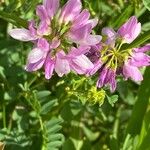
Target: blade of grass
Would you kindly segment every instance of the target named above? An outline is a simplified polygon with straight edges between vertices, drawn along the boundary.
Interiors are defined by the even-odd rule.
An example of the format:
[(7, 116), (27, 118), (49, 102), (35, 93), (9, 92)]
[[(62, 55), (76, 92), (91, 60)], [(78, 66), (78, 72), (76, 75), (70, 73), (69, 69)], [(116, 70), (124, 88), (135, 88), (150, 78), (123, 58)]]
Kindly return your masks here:
[(145, 114), (148, 106), (150, 95), (150, 85), (149, 87), (150, 80), (150, 76), (149, 78), (150, 72), (150, 68), (147, 68), (144, 75), (144, 79), (139, 89), (138, 96), (137, 100), (133, 109), (133, 111), (127, 128), (127, 132), (126, 133), (131, 135), (132, 136), (136, 136), (134, 135), (140, 134), (142, 124), (144, 117)]
[(17, 17), (17, 15), (16, 14), (12, 14), (0, 11), (0, 18), (1, 18), (19, 27), (22, 27), (27, 28), (28, 24), (27, 21), (24, 20), (24, 19)]

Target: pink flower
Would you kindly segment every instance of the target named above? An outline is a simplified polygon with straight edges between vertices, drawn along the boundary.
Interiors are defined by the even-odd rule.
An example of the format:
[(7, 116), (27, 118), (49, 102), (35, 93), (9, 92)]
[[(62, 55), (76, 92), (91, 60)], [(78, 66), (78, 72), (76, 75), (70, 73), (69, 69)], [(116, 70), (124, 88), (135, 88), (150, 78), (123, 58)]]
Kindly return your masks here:
[[(58, 52), (56, 56), (54, 57), (48, 57), (46, 58), (45, 67), (45, 77), (48, 79), (50, 79), (52, 75), (54, 70), (58, 75), (58, 76), (62, 77), (63, 75), (68, 74), (71, 70), (79, 74), (86, 74), (87, 70), (93, 67), (93, 66), (92, 62), (83, 54), (86, 53), (89, 49), (90, 48), (83, 46), (85, 47), (79, 47), (78, 49), (73, 47), (71, 49), (68, 55), (67, 55), (62, 51)], [(51, 55), (50, 53), (49, 55)]]
[(130, 43), (139, 35), (141, 28), (141, 24), (137, 21), (136, 17), (133, 16), (122, 26), (119, 29), (117, 33), (112, 29), (110, 28), (105, 28), (102, 30), (103, 40), (105, 42), (101, 42), (99, 47), (91, 47), (91, 48), (87, 55), (89, 59), (93, 62), (94, 65), (93, 68), (88, 70), (87, 75), (92, 75), (96, 73), (97, 72), (99, 72), (99, 78), (97, 82), (97, 87), (101, 88), (102, 87), (107, 85), (111, 86), (110, 87), (111, 92), (114, 92), (117, 86), (117, 84), (116, 79), (117, 75), (121, 75), (126, 79), (130, 78), (135, 81), (137, 82), (143, 80), (143, 77), (139, 69), (144, 66), (149, 66), (150, 64), (150, 56), (148, 56), (145, 52), (150, 50), (150, 44), (148, 44), (144, 46), (139, 48), (135, 48), (124, 50), (121, 49), (122, 43)]
[[(38, 6), (37, 5), (36, 13), (38, 17), (39, 15), (40, 20), (39, 25), (36, 25), (34, 21), (30, 21), (28, 29), (13, 29), (8, 32), (14, 38), (18, 40), (25, 41), (31, 41), (34, 43), (34, 47), (32, 51), (28, 54), (27, 64), (25, 68), (29, 72), (36, 71), (44, 66), (45, 72), (45, 76), (47, 79), (51, 78), (54, 70), (60, 77), (68, 73), (72, 70), (79, 74), (83, 74), (87, 72), (87, 69), (90, 69), (93, 65), (90, 61), (84, 54), (89, 50), (88, 46), (94, 45), (100, 42), (102, 36), (96, 35), (91, 35), (92, 29), (97, 25), (97, 19), (90, 19), (90, 14), (85, 8), (82, 12), (81, 9), (82, 5), (80, 0), (69, 0), (61, 9), (59, 5), (59, 0), (43, 0), (43, 4)], [(73, 48), (74, 44), (82, 46), (78, 48)]]

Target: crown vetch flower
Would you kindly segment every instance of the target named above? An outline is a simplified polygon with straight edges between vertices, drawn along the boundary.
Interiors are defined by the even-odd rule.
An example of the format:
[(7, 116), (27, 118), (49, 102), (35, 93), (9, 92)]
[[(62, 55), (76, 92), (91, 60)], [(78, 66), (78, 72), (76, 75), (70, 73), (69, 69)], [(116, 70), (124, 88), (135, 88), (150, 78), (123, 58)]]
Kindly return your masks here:
[[(51, 78), (54, 70), (60, 76), (64, 76), (62, 75), (69, 73), (71, 69), (79, 74), (85, 74), (89, 68), (93, 67), (93, 65), (90, 61), (84, 54), (89, 50), (88, 46), (94, 45), (100, 42), (102, 36), (96, 35), (91, 34), (92, 29), (97, 25), (97, 19), (90, 19), (90, 15), (87, 9), (81, 10), (82, 5), (80, 0), (69, 0), (61, 9), (59, 5), (59, 0), (44, 0), (42, 5), (37, 6), (36, 13), (40, 19), (39, 25), (34, 22), (30, 20), (28, 29), (13, 29), (8, 32), (14, 38), (18, 40), (25, 41), (31, 41), (34, 43), (34, 47), (32, 51), (28, 54), (27, 64), (25, 68), (28, 71), (35, 71), (43, 67), (44, 67), (45, 71), (45, 76), (47, 79)], [(75, 49), (74, 45), (75, 44), (80, 47)]]
[(133, 16), (123, 25), (119, 28), (118, 32), (115, 32), (113, 29), (109, 28), (104, 28), (102, 31), (103, 38), (103, 42), (101, 42), (99, 46), (91, 47), (90, 51), (87, 55), (92, 62), (94, 63), (94, 67), (88, 71), (87, 75), (92, 75), (96, 73), (98, 71), (100, 74), (99, 78), (97, 82), (97, 87), (101, 88), (102, 87), (106, 85), (110, 85), (110, 89), (112, 93), (115, 91), (117, 85), (116, 78), (117, 75), (122, 75), (126, 79), (130, 78), (135, 81), (140, 81), (144, 78), (143, 77), (139, 69), (141, 67), (150, 65), (150, 56), (146, 55), (145, 52), (149, 50), (150, 50), (150, 44), (144, 46), (139, 48), (135, 48), (122, 50), (121, 48), (123, 43), (131, 43), (139, 34), (141, 30), (141, 24), (137, 21), (136, 17)]

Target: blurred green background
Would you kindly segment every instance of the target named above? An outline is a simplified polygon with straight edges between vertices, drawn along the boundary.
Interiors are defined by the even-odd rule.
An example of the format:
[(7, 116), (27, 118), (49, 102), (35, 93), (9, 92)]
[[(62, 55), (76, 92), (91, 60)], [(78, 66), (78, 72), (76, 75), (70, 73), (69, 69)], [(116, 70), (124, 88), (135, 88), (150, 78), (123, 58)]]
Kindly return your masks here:
[[(121, 78), (118, 78), (118, 87), (116, 92), (112, 95), (107, 88), (105, 89), (107, 95), (104, 100), (105, 91), (101, 90), (96, 91), (95, 86), (97, 76), (90, 78), (86, 78), (82, 76), (78, 76), (72, 73), (62, 78), (57, 77), (57, 75), (53, 76), (49, 81), (45, 79), (42, 70), (34, 73), (29, 73), (24, 70), (24, 66), (26, 62), (27, 55), (32, 47), (32, 43), (23, 43), (10, 38), (7, 31), (13, 27), (27, 27), (27, 20), (36, 19), (35, 11), (36, 5), (40, 3), (40, 0), (1, 0), (0, 3), (0, 142), (0, 150), (4, 144), (6, 150), (55, 150), (59, 149), (66, 150), (150, 150), (150, 68), (143, 69), (144, 79), (142, 83), (138, 84), (131, 81), (125, 81)], [(112, 27), (116, 29), (126, 21), (131, 15), (136, 15), (142, 24), (142, 36), (134, 44), (141, 44), (150, 43), (150, 15), (150, 0), (82, 0), (84, 8), (89, 9), (92, 17), (99, 17), (99, 22), (94, 31), (97, 34), (101, 34), (101, 29), (106, 26)], [(67, 1), (61, 0), (61, 5)], [(95, 101), (99, 103), (92, 105)]]

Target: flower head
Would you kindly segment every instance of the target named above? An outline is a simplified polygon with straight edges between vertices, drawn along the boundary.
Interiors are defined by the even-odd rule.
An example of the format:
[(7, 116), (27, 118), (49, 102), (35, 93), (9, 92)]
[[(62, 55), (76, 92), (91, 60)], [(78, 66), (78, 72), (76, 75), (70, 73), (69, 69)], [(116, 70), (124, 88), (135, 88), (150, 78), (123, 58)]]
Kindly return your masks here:
[(116, 78), (117, 75), (123, 75), (125, 79), (131, 78), (132, 80), (137, 81), (141, 81), (143, 78), (139, 68), (145, 66), (149, 66), (150, 64), (150, 57), (143, 52), (150, 50), (150, 46), (149, 44), (143, 47), (139, 48), (126, 49), (122, 49), (122, 44), (125, 43), (130, 43), (139, 35), (141, 28), (141, 24), (137, 21), (136, 17), (133, 16), (122, 26), (119, 29), (116, 33), (113, 29), (109, 28), (104, 28), (102, 31), (103, 38), (103, 42), (101, 42), (99, 47), (95, 48), (92, 47), (90, 51), (87, 55), (90, 59), (91, 61), (94, 60), (90, 58), (95, 58), (94, 62), (94, 67), (88, 71), (87, 75), (92, 75), (98, 71), (99, 71), (100, 75), (98, 80), (97, 83), (97, 87), (101, 88), (102, 87), (106, 85), (110, 85), (110, 89), (112, 93), (113, 92), (115, 91), (117, 85)]
[[(61, 9), (59, 5), (59, 0), (44, 0), (42, 5), (37, 6), (36, 13), (40, 20), (36, 25), (34, 21), (30, 21), (28, 29), (12, 29), (9, 33), (12, 37), (18, 40), (25, 41), (31, 41), (34, 43), (34, 47), (32, 51), (28, 54), (27, 64), (25, 68), (28, 71), (36, 71), (44, 66), (45, 70), (45, 76), (48, 80), (52, 75), (54, 70), (60, 76), (64, 76), (62, 75), (69, 73), (71, 69), (79, 74), (85, 74), (87, 70), (93, 66), (89, 59), (84, 55), (89, 49), (87, 46), (95, 45), (100, 42), (102, 36), (96, 35), (91, 35), (92, 29), (97, 25), (97, 19), (90, 19), (90, 14), (85, 8), (82, 12), (81, 8), (82, 6), (80, 0), (69, 0)], [(73, 47), (75, 43), (77, 48)], [(80, 46), (78, 49), (78, 45)]]

